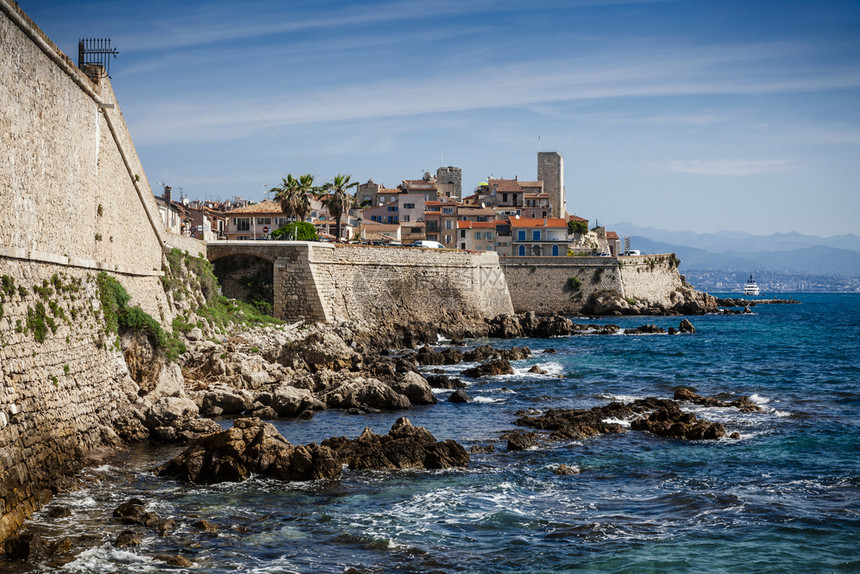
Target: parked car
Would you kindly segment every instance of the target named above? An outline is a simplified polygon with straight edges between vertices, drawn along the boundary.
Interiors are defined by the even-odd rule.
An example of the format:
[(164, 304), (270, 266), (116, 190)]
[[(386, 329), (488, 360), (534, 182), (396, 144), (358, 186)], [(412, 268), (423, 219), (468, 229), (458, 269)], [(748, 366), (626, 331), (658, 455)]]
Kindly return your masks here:
[(641, 255), (641, 251), (639, 250), (629, 250), (624, 253), (625, 256), (637, 256)]
[(443, 249), (444, 245), (439, 242), (435, 241), (425, 240), (417, 240), (410, 245), (416, 247), (430, 248), (439, 249)]

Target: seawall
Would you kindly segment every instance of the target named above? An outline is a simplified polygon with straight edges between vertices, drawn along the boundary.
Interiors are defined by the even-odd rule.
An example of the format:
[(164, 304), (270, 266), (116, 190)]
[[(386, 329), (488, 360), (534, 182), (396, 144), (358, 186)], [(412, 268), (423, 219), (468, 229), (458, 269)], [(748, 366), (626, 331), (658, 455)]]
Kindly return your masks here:
[(275, 316), (289, 320), (302, 319), (321, 322), (358, 321), (370, 324), (393, 323), (410, 324), (445, 323), (455, 319), (480, 319), (514, 311), (497, 254), (493, 253), (396, 247), (380, 247), (285, 241), (260, 242), (224, 241), (209, 243), (208, 255), (216, 264), (224, 258), (254, 259), (258, 262), (235, 270), (238, 277), (220, 276), (222, 285), (235, 285), (258, 272), (273, 277), (273, 306)]
[(501, 261), (513, 305), (516, 312), (580, 314), (592, 295), (603, 292), (616, 292), (620, 297), (669, 308), (675, 304), (680, 291), (684, 289), (684, 284), (677, 268), (677, 259), (671, 254), (612, 258), (606, 257), (502, 257)]
[(166, 325), (172, 320), (172, 312), (161, 285), (163, 251), (175, 242), (194, 252), (195, 246), (164, 233), (158, 210), (108, 78), (92, 79), (76, 67), (12, 1), (0, 0), (0, 215), (5, 225), (0, 226), (0, 475), (0, 541), (16, 530), (22, 521), (49, 498), (59, 476), (76, 471), (92, 450), (115, 441), (111, 425), (128, 383), (126, 365), (106, 330), (95, 279), (102, 270), (117, 278), (132, 296), (132, 301)]

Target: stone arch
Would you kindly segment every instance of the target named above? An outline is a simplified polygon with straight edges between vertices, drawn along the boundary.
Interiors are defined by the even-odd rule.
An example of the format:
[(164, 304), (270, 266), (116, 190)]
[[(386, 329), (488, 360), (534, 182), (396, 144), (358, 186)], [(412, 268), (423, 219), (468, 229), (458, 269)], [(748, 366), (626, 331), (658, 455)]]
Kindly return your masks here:
[(223, 295), (232, 298), (253, 304), (268, 314), (272, 314), (274, 299), (273, 279), (274, 275), (274, 262), (266, 257), (264, 253), (237, 253), (223, 255), (212, 260), (213, 270), (221, 286)]

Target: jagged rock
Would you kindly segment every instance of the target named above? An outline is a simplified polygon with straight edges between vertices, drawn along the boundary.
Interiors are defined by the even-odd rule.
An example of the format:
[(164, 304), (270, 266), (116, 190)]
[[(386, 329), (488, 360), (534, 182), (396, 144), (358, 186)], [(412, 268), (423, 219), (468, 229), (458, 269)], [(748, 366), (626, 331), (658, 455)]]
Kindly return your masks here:
[(761, 408), (750, 400), (748, 396), (743, 396), (733, 401), (725, 401), (712, 397), (702, 397), (686, 387), (677, 388), (674, 394), (674, 400), (679, 401), (687, 401), (696, 404), (709, 407), (733, 407), (738, 409), (742, 412), (762, 412)]
[(47, 513), (50, 519), (57, 519), (71, 516), (72, 514), (71, 510), (67, 507), (63, 506), (54, 506), (49, 509)]
[(507, 359), (498, 359), (464, 370), (462, 374), (472, 378), (476, 378), (509, 374), (513, 374), (514, 371), (510, 363)]
[(698, 419), (694, 413), (680, 411), (676, 403), (670, 402), (652, 413), (648, 417), (636, 419), (631, 422), (631, 429), (648, 431), (656, 435), (670, 438), (694, 440), (714, 440), (726, 436), (725, 427), (720, 423), (713, 423)]
[(389, 383), (390, 387), (399, 393), (407, 397), (412, 405), (423, 405), (436, 404), (437, 400), (427, 380), (416, 372), (409, 372)]
[(64, 537), (59, 539), (45, 542), (43, 547), (46, 555), (51, 557), (60, 556), (69, 553), (72, 547), (72, 539), (68, 537)]
[(134, 498), (117, 507), (113, 512), (113, 517), (117, 519), (120, 523), (130, 525), (137, 524), (147, 526), (153, 526), (160, 520), (156, 514), (145, 511), (144, 504), (140, 499)]
[(562, 476), (566, 476), (579, 474), (579, 471), (575, 468), (569, 466), (565, 464), (562, 464), (552, 470), (554, 474)]
[(443, 389), (448, 389), (465, 388), (466, 384), (462, 382), (459, 378), (454, 378), (443, 375), (431, 375), (426, 377), (426, 379), (432, 388)]
[(443, 355), (445, 361), (444, 365), (450, 365), (457, 364), (463, 361), (463, 353), (457, 349), (447, 348), (440, 353)]
[(314, 444), (294, 446), (278, 433), (275, 427), (256, 418), (235, 419), (233, 428), (198, 438), (180, 455), (155, 469), (160, 476), (173, 476), (183, 480), (200, 483), (235, 482), (244, 480), (252, 473), (283, 480), (310, 480), (340, 476), (341, 464), (334, 452), (328, 448)]
[(206, 532), (217, 532), (218, 528), (215, 524), (207, 520), (203, 519), (200, 519), (191, 524), (195, 529), (200, 530)]
[(470, 362), (483, 362), (489, 359), (499, 357), (498, 351), (489, 345), (483, 345), (466, 351), (463, 356), (463, 360)]
[(607, 420), (619, 420), (632, 419), (635, 415), (649, 412), (666, 404), (675, 405), (673, 402), (665, 399), (648, 398), (638, 400), (628, 404), (614, 402), (589, 409), (551, 409), (541, 415), (526, 414), (515, 421), (517, 425), (552, 431), (550, 438), (557, 439), (579, 439), (604, 434), (621, 433), (625, 431), (621, 425)]
[(199, 410), (193, 400), (187, 398), (173, 397), (163, 397), (153, 404), (146, 414), (146, 426), (151, 429), (158, 427), (164, 427), (171, 426), (181, 420), (197, 417)]
[(683, 319), (680, 323), (679, 328), (679, 333), (687, 333), (692, 334), (696, 332), (696, 331), (691, 322), (687, 319)]
[(587, 303), (583, 307), (583, 312), (590, 315), (609, 316), (618, 316), (630, 313), (630, 304), (616, 291), (601, 291), (596, 292), (589, 296)]
[(325, 408), (324, 404), (313, 396), (313, 395), (308, 389), (301, 389), (289, 386), (282, 386), (275, 390), (272, 402), (272, 409), (281, 417), (291, 417), (296, 416), (305, 411), (321, 410)]
[(367, 408), (387, 410), (407, 409), (411, 407), (409, 399), (377, 379), (356, 378), (342, 381), (323, 393), (320, 398), (331, 408), (349, 409), (354, 408), (363, 409)]
[(124, 530), (117, 536), (112, 545), (118, 548), (123, 548), (133, 546), (139, 546), (141, 543), (141, 537), (132, 530)]
[(448, 401), (454, 403), (466, 403), (471, 402), (471, 398), (463, 389), (459, 389), (450, 395)]
[(495, 447), (492, 443), (488, 445), (476, 445), (472, 446), (469, 450), (470, 454), (478, 454), (491, 453), (495, 452)]
[(535, 364), (529, 369), (528, 373), (540, 374), (542, 375), (547, 374), (547, 371), (541, 368), (539, 365)]
[(507, 450), (512, 451), (522, 451), (537, 446), (539, 434), (536, 432), (527, 432), (520, 430), (516, 430), (504, 434), (502, 438), (507, 439)]
[(664, 334), (666, 331), (662, 328), (655, 325), (650, 324), (646, 324), (632, 329), (627, 329), (625, 332), (626, 335), (651, 334)]
[(270, 420), (277, 419), (279, 415), (271, 406), (262, 406), (262, 407), (251, 411), (250, 416), (256, 417), (265, 420)]
[(517, 316), (502, 314), (489, 321), (489, 336), (496, 338), (521, 338), (523, 334), (519, 319)]
[(337, 370), (351, 368), (361, 362), (361, 357), (337, 335), (329, 332), (314, 332), (299, 344), (291, 344), (286, 346), (280, 360), (282, 364), (290, 364), (284, 359), (301, 358), (314, 372), (322, 369)]
[(465, 449), (453, 440), (438, 442), (426, 428), (413, 426), (405, 416), (396, 421), (387, 435), (376, 435), (367, 427), (358, 439), (351, 440), (344, 437), (334, 437), (323, 441), (322, 445), (331, 448), (352, 470), (389, 470), (410, 468), (427, 469), (437, 469), (468, 466), (469, 456)]
[(414, 355), (413, 355), (418, 364), (423, 366), (430, 365), (445, 365), (445, 355), (439, 352), (435, 351), (429, 346), (425, 345)]
[(205, 416), (215, 416), (223, 414), (240, 414), (249, 408), (252, 403), (252, 395), (247, 391), (235, 389), (223, 383), (214, 383), (196, 395), (200, 398), (198, 403), (201, 413)]
[(7, 538), (4, 542), (4, 546), (6, 557), (11, 560), (23, 560), (27, 561), (35, 559), (42, 554), (43, 548), (43, 540), (37, 533), (28, 532)]

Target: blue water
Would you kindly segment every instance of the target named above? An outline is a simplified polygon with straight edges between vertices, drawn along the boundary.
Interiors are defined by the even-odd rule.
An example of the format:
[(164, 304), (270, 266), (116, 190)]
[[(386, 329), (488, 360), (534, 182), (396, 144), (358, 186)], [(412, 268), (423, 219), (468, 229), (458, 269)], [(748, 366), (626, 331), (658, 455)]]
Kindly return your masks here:
[[(276, 426), (293, 443), (317, 442), (334, 435), (357, 436), (365, 426), (384, 434), (401, 414), (434, 433), (438, 440), (453, 438), (466, 446), (495, 444), (496, 452), (473, 455), (470, 469), (429, 472), (346, 472), (338, 482), (285, 484), (258, 478), (238, 485), (190, 486), (152, 476), (147, 470), (176, 450), (136, 450), (127, 465), (107, 465), (87, 471), (91, 486), (56, 500), (76, 511), (65, 527), (101, 537), (102, 542), (64, 566), (68, 572), (158, 571), (161, 565), (148, 557), (158, 553), (181, 553), (205, 572), (341, 572), (351, 567), (360, 572), (860, 572), (860, 295), (794, 295), (804, 304), (757, 306), (752, 315), (690, 317), (698, 332), (694, 335), (582, 336), (544, 340), (489, 341), (497, 346), (528, 345), (536, 352), (551, 346), (558, 351), (515, 363), (517, 374), (471, 384), (467, 391), (476, 401), (465, 405), (445, 402), (449, 391), (439, 392), (440, 404), (404, 412), (355, 416), (329, 410), (308, 421), (277, 421)], [(704, 395), (750, 395), (765, 411), (745, 414), (732, 409), (694, 409), (698, 416), (723, 422), (729, 432), (738, 431), (742, 439), (683, 443), (635, 431), (555, 444), (526, 452), (507, 452), (498, 434), (513, 427), (517, 410), (591, 406), (648, 396), (671, 397), (673, 387), (684, 384)], [(123, 528), (109, 521), (110, 510), (131, 496), (142, 496), (159, 515), (175, 517), (181, 528), (164, 539), (149, 532), (136, 552), (115, 551), (108, 543)], [(599, 320), (631, 327), (648, 322), (665, 327), (678, 326), (678, 317)], [(217, 524), (219, 532), (202, 534), (190, 526), (199, 517)], [(559, 476), (551, 471), (562, 463), (580, 470), (577, 475)], [(550, 372), (545, 377), (524, 373), (537, 362)], [(33, 522), (46, 528), (49, 521), (40, 511)]]

